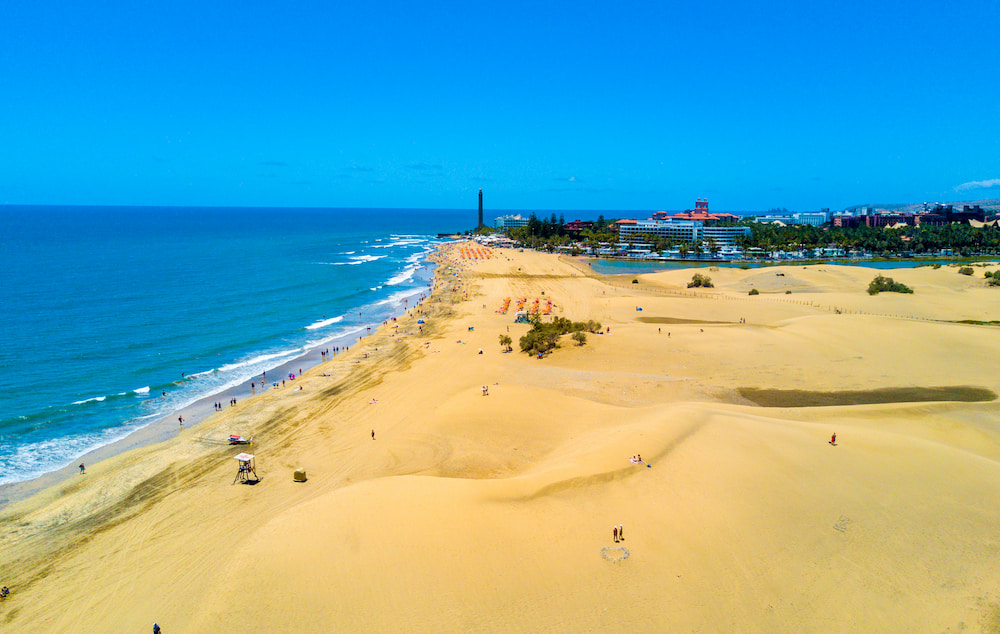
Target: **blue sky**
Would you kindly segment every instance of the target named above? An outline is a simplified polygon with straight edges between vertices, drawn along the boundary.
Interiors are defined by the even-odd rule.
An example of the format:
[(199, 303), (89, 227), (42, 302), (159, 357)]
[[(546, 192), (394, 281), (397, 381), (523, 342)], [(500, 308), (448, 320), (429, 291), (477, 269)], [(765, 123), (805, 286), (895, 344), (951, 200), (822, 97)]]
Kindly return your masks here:
[(491, 209), (684, 209), (705, 196), (716, 210), (813, 209), (868, 203), (1000, 198), (1000, 4), (994, 0), (957, 3), (925, 2), (562, 2), (447, 3), (381, 2), (72, 2), (5, 0), (0, 8), (0, 203), (474, 208), (480, 186)]

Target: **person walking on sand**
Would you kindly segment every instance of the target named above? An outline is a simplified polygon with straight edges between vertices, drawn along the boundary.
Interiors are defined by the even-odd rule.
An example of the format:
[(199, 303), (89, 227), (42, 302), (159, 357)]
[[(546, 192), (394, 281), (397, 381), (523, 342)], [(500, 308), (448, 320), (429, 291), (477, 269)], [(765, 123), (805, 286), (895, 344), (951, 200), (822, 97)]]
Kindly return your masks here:
[(618, 544), (619, 539), (618, 538), (618, 529), (616, 525), (613, 529), (614, 542)]
[(371, 434), (372, 439), (375, 440), (375, 433), (374, 429), (372, 429)]
[(836, 433), (833, 433), (832, 438), (831, 436), (830, 444), (835, 446), (836, 444)]
[(81, 463), (79, 466), (80, 472), (81, 474), (85, 474), (85, 467), (84, 463)]
[(623, 530), (623, 525), (619, 524), (617, 528), (618, 536), (620, 541), (624, 541)]

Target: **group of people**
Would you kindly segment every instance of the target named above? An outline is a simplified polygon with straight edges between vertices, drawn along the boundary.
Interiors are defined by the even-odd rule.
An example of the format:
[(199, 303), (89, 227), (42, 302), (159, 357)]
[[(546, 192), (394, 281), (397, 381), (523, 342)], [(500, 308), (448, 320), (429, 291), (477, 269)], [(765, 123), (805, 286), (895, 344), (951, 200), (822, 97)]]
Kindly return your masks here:
[[(331, 350), (328, 348), (320, 351), (321, 357), (328, 360), (331, 355)], [(334, 346), (333, 349), (333, 353), (335, 354), (340, 351), (340, 347)], [(392, 319), (395, 321), (395, 318)], [(346, 351), (346, 346), (345, 349)]]
[[(214, 407), (216, 411), (221, 411), (223, 406), (222, 406), (221, 402), (215, 402)], [(236, 398), (232, 398), (229, 400), (229, 404), (231, 407), (236, 405), (237, 400)]]
[(641, 455), (637, 454), (630, 458), (631, 463), (640, 464), (643, 462), (641, 458)]
[(623, 531), (623, 525), (619, 524), (619, 525), (613, 527), (613, 531), (614, 541), (617, 543), (624, 540)]
[(0, 599), (6, 599), (6, 597), (10, 594), (10, 590), (7, 586), (3, 586), (0, 590)]

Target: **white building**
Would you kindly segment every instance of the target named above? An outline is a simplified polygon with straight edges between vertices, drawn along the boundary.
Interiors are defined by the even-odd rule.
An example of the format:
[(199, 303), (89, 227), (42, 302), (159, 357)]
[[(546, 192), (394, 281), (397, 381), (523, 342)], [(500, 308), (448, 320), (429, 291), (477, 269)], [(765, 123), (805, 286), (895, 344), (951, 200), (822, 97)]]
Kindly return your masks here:
[(751, 232), (749, 227), (743, 226), (705, 226), (702, 221), (680, 220), (641, 220), (633, 224), (624, 224), (620, 226), (619, 235), (625, 241), (634, 236), (662, 237), (672, 242), (696, 243), (700, 240), (704, 244), (712, 240), (719, 248), (735, 246), (735, 239), (740, 236), (749, 236)]
[(495, 218), (494, 226), (500, 230), (528, 226), (529, 218), (524, 218), (520, 215), (506, 215)]
[(801, 213), (792, 214), (796, 224), (805, 225), (819, 226), (829, 221), (828, 213), (822, 212), (799, 212)]

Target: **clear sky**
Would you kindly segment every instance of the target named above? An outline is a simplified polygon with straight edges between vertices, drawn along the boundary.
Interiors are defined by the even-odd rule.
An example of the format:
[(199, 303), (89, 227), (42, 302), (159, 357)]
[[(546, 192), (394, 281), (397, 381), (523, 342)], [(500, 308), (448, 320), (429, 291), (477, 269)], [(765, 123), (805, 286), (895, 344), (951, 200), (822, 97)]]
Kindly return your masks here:
[(604, 2), (313, 2), (4, 0), (0, 6), (0, 203), (473, 208), (481, 186), (488, 209), (685, 209), (706, 196), (714, 210), (813, 209), (868, 203), (1000, 198), (1000, 1), (982, 0), (949, 3), (915, 0)]

